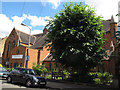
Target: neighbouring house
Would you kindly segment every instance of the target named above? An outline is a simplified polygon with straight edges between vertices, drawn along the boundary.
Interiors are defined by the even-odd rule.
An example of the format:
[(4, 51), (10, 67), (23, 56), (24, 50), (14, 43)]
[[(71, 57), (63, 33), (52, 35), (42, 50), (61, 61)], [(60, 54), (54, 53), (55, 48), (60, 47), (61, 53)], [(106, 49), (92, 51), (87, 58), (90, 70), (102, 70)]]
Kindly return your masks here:
[(106, 40), (104, 44), (106, 52), (108, 56), (109, 57), (105, 57), (103, 61), (103, 65), (101, 66), (97, 66), (97, 71), (108, 72), (114, 75), (116, 75), (116, 67), (118, 56), (116, 53), (120, 50), (117, 48), (117, 38), (116, 37), (118, 29), (117, 28), (117, 22), (115, 22), (113, 17), (112, 15), (111, 19), (107, 20), (105, 20), (102, 22), (103, 26), (103, 30), (105, 30), (104, 38), (106, 39)]
[[(22, 67), (25, 67), (26, 63), (27, 53), (28, 48), (29, 34), (27, 34), (18, 30), (15, 28), (14, 27), (7, 39), (5, 43), (5, 46), (3, 55), (2, 59), (3, 57), (3, 61), (2, 64), (10, 68), (15, 67), (19, 66), (18, 65)], [(49, 51), (47, 47), (46, 49), (46, 45), (50, 44), (48, 43), (47, 42), (46, 44), (45, 39), (47, 39), (47, 31), (46, 27), (43, 31), (43, 33), (34, 35), (31, 35), (30, 46), (29, 51), (29, 55), (28, 68), (32, 68), (33, 64), (34, 63), (38, 64), (42, 64), (42, 63), (47, 56), (49, 55), (50, 51), (50, 49)]]
[(2, 56), (4, 49), (5, 42), (7, 38), (8, 37), (3, 37), (5, 38), (1, 38), (0, 41), (0, 65), (2, 62)]

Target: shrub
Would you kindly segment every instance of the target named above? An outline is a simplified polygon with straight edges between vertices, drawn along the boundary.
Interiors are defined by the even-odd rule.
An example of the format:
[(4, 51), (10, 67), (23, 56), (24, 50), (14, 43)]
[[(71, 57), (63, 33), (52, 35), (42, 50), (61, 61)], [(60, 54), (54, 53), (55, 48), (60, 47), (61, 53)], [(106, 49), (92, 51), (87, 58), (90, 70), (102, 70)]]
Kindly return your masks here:
[(8, 71), (9, 71), (9, 72), (13, 70), (14, 68), (3, 67)]
[(32, 67), (35, 72), (39, 75), (41, 76), (45, 76), (48, 71), (46, 67), (44, 66), (46, 65), (42, 65), (36, 64), (38, 65), (34, 64), (33, 63), (33, 67)]
[(93, 82), (94, 80), (95, 84), (102, 84), (109, 85), (114, 81), (112, 79), (113, 75), (107, 72), (102, 73), (98, 72), (94, 73), (89, 73), (89, 75), (93, 77)]

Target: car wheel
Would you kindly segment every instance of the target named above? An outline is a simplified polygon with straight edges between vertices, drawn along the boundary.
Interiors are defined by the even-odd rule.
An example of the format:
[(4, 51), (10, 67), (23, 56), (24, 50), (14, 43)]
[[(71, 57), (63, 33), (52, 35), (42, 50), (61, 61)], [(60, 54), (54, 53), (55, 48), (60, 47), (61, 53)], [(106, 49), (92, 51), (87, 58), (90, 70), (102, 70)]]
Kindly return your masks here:
[(29, 87), (31, 87), (32, 83), (30, 79), (29, 78), (26, 82), (26, 86)]
[(8, 75), (7, 81), (8, 83), (12, 83), (12, 78), (9, 76)]

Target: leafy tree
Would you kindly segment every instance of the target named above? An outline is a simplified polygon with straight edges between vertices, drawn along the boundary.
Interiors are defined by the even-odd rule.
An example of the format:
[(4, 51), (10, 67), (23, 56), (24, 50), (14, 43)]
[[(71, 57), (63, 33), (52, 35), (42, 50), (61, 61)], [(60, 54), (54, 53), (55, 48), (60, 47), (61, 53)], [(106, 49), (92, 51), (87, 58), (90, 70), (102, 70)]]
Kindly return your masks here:
[(49, 30), (48, 37), (48, 42), (53, 42), (49, 46), (51, 49), (51, 51), (56, 51), (52, 53), (53, 58), (58, 62), (62, 64), (65, 68), (69, 68), (70, 71), (71, 69), (71, 73), (77, 72), (74, 74), (76, 74), (78, 78), (77, 79), (81, 77), (82, 79), (83, 77), (81, 76), (86, 76), (90, 69), (97, 65), (103, 57), (104, 55), (103, 45), (104, 39), (102, 38), (104, 33), (102, 24), (101, 23), (102, 20), (100, 16), (96, 16), (95, 11), (87, 5), (83, 5), (82, 3), (78, 4), (76, 3), (72, 3), (69, 5), (66, 4), (64, 7), (64, 10), (60, 10), (62, 11), (56, 15), (55, 16), (53, 20), (50, 20), (48, 25), (47, 26)]

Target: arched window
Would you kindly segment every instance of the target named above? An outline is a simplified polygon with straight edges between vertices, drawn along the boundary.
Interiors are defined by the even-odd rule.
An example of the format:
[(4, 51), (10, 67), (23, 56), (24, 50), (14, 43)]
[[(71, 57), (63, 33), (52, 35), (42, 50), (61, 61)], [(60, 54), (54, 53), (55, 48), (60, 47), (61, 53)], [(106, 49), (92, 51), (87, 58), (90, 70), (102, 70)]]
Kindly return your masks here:
[(8, 44), (7, 53), (7, 57), (8, 57), (10, 45), (10, 41)]
[(13, 42), (13, 49), (15, 46), (15, 39)]
[(14, 34), (11, 35), (11, 40), (15, 39), (14, 38)]

